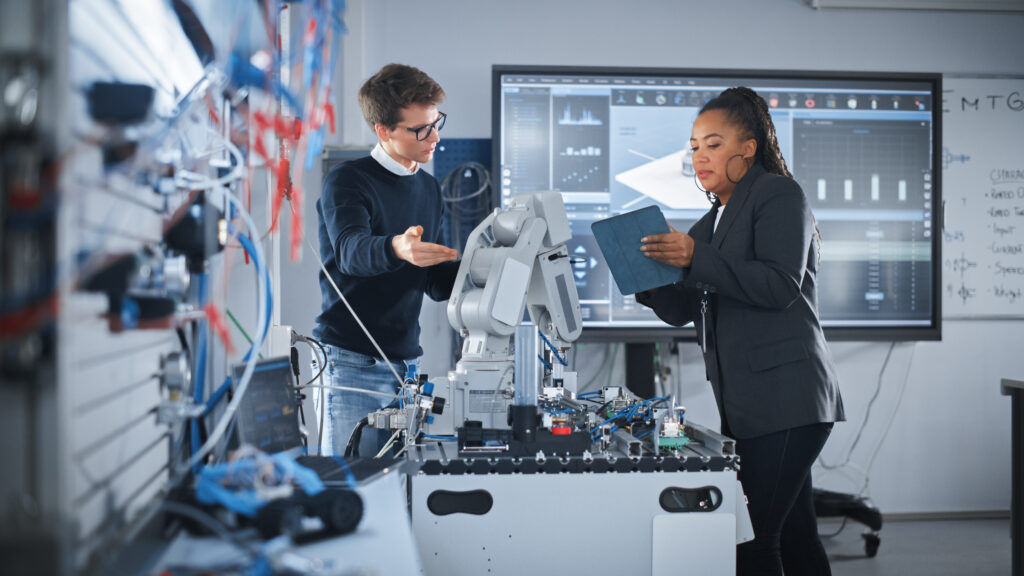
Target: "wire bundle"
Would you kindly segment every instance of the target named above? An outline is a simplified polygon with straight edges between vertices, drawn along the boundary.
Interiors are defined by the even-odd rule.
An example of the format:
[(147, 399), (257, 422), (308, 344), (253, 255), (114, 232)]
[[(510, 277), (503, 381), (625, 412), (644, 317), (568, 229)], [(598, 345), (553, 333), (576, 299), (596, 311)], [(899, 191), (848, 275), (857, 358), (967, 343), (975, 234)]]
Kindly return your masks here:
[[(494, 195), (490, 193), (490, 173), (481, 163), (470, 162), (458, 166), (445, 175), (440, 183), (442, 197), (448, 210), (449, 240), (461, 254), (468, 236), (472, 229), (496, 207)], [(474, 177), (479, 184), (476, 190), (470, 191), (464, 189), (466, 182)]]
[[(601, 430), (606, 424), (611, 424), (610, 432), (625, 428), (635, 434), (638, 428), (644, 428), (644, 432), (638, 438), (645, 436), (653, 429), (653, 408), (668, 401), (668, 397), (657, 397), (633, 403), (608, 416), (605, 420), (591, 429), (592, 439), (597, 440), (600, 436)], [(600, 415), (611, 402), (607, 402), (596, 412)]]

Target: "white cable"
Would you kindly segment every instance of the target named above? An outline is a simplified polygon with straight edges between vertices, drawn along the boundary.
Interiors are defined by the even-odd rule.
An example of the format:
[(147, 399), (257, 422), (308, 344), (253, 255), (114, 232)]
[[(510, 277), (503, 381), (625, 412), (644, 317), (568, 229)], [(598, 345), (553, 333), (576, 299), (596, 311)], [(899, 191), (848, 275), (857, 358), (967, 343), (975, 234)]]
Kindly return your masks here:
[(323, 383), (323, 373), (326, 368), (326, 356), (324, 369), (320, 371), (318, 378), (320, 386), (319, 420), (318, 435), (318, 455), (323, 455), (323, 435), (326, 407), (326, 390)]
[[(303, 230), (292, 230), (292, 234), (299, 233), (316, 259), (321, 269), (335, 291), (343, 303), (376, 350), (392, 372), (399, 383), (399, 387), (404, 390), (405, 382), (395, 369), (392, 363), (351, 306), (318, 256), (318, 252), (305, 235)], [(289, 204), (290, 210), (294, 213), (295, 209), (289, 197)]]
[(257, 353), (265, 340), (269, 323), (266, 311), (266, 303), (269, 296), (269, 286), (265, 280), (265, 261), (257, 227), (239, 199), (232, 194), (226, 193), (229, 202), (237, 208), (238, 214), (243, 220), (249, 230), (255, 253), (253, 259), (260, 289), (257, 300), (259, 329), (252, 344), (252, 352), (240, 378), (232, 399), (221, 416), (216, 426), (198, 452), (191, 457), (183, 469), (189, 469), (200, 463), (220, 440), (234, 416), (249, 385), (258, 357)]
[(323, 390), (337, 390), (367, 394), (368, 395), (382, 397), (390, 399), (400, 399), (401, 397), (397, 395), (380, 392), (345, 386), (308, 384), (306, 385), (297, 387), (297, 389), (316, 388)]
[[(261, 347), (267, 334), (266, 302), (269, 295), (269, 288), (264, 281), (265, 269), (265, 258), (257, 227), (239, 199), (230, 193), (226, 192), (227, 199), (237, 210), (249, 230), (255, 253), (253, 260), (256, 265), (261, 297), (257, 298), (259, 330), (256, 335), (252, 348), (256, 352)], [(258, 356), (254, 352), (250, 357), (241, 376), (233, 397), (207, 440), (196, 454), (194, 454), (183, 468), (188, 469), (201, 462), (223, 436), (242, 400), (250, 382)], [(383, 359), (398, 381), (400, 387), (404, 388), (404, 381), (395, 369), (391, 362), (350, 305), (321, 261), (317, 259), (328, 280), (346, 307)], [(230, 174), (202, 185), (189, 184), (190, 189), (197, 190), (212, 189), (223, 185), (241, 176), (241, 168), (244, 164), (240, 151), (230, 142), (225, 139), (224, 143), (230, 153), (235, 159), (235, 169)], [(400, 398), (399, 396), (346, 387), (329, 387), (391, 398)], [(297, 231), (315, 255), (316, 251), (302, 230)], [(289, 207), (294, 213), (294, 207), (289, 198)], [(210, 131), (220, 137), (219, 133), (211, 129)]]
[(388, 441), (376, 455), (374, 458), (381, 458), (393, 445), (396, 439), (402, 430), (397, 428)]
[[(227, 150), (234, 160), (234, 166), (231, 172), (224, 176), (207, 182), (203, 184), (199, 184), (183, 178), (179, 181), (179, 176), (175, 175), (175, 184), (179, 187), (188, 189), (192, 191), (209, 190), (222, 187), (231, 182), (242, 178), (242, 173), (245, 162), (241, 153), (236, 146), (224, 137), (223, 142)], [(204, 126), (208, 131), (220, 138), (224, 136), (208, 126)], [(253, 227), (252, 232), (253, 243), (256, 243), (259, 237), (258, 232)], [(190, 174), (186, 172), (182, 174)]]

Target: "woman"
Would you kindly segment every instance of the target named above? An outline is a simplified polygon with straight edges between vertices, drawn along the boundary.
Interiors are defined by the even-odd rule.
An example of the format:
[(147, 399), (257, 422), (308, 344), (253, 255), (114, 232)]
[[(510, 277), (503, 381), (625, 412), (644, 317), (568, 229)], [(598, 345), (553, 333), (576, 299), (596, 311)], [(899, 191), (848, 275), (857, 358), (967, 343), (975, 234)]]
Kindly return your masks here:
[(662, 320), (679, 327), (693, 320), (722, 419), (722, 433), (737, 439), (736, 449), (742, 461), (739, 476), (745, 492), (756, 539), (737, 547), (737, 574), (830, 575), (829, 564), (818, 535), (813, 502), (810, 470), (835, 422), (845, 419), (834, 368), (818, 319), (816, 289), (819, 235), (805, 196), (786, 168), (765, 101), (748, 87), (728, 88), (704, 106), (694, 123), (690, 143), (697, 178), (713, 200), (712, 209), (685, 234), (675, 231), (643, 238), (646, 256), (684, 269), (681, 282), (636, 295), (639, 302), (652, 308)]

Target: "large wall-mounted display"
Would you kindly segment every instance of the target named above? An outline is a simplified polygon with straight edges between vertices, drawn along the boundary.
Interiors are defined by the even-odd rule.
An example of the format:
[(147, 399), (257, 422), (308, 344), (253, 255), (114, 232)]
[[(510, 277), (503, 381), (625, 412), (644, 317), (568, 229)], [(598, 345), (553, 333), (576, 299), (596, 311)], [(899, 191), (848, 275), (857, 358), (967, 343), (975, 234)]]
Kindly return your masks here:
[(824, 241), (818, 291), (821, 321), (831, 339), (939, 339), (940, 333), (939, 249), (941, 172), (935, 162), (940, 143), (941, 76), (923, 74), (733, 71), (496, 66), (493, 71), (494, 182), (503, 202), (521, 192), (551, 189), (562, 192), (575, 235), (569, 248), (577, 258), (574, 269), (586, 328), (583, 338), (652, 339), (686, 334), (666, 326), (649, 311), (618, 291), (589, 230), (592, 222), (619, 213), (658, 204), (676, 229), (686, 231), (711, 205), (695, 180), (688, 141), (692, 124), (703, 103), (729, 86), (746, 85), (756, 90), (769, 104), (784, 157), (811, 204)]

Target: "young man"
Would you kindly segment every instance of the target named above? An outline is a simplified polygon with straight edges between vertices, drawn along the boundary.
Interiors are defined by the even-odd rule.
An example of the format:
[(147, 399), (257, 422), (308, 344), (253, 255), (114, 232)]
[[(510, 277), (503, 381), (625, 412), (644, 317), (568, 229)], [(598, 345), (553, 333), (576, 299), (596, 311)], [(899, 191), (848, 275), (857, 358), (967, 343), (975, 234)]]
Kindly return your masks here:
[[(450, 297), (458, 267), (457, 252), (440, 244), (443, 208), (439, 184), (419, 166), (431, 160), (446, 116), (436, 109), (445, 93), (435, 81), (417, 68), (390, 63), (365, 82), (358, 96), (363, 115), (379, 139), (370, 157), (343, 163), (327, 173), (317, 206), (321, 260), (340, 290), (399, 375), (422, 354), (418, 319), (424, 293), (439, 302)], [(326, 276), (321, 272), (322, 311), (314, 334), (326, 347), (325, 384), (394, 395), (400, 382), (340, 298)], [(390, 403), (390, 398), (328, 388), (323, 448), (341, 455), (358, 420)], [(391, 434), (368, 428), (363, 431), (359, 455), (372, 458)]]

